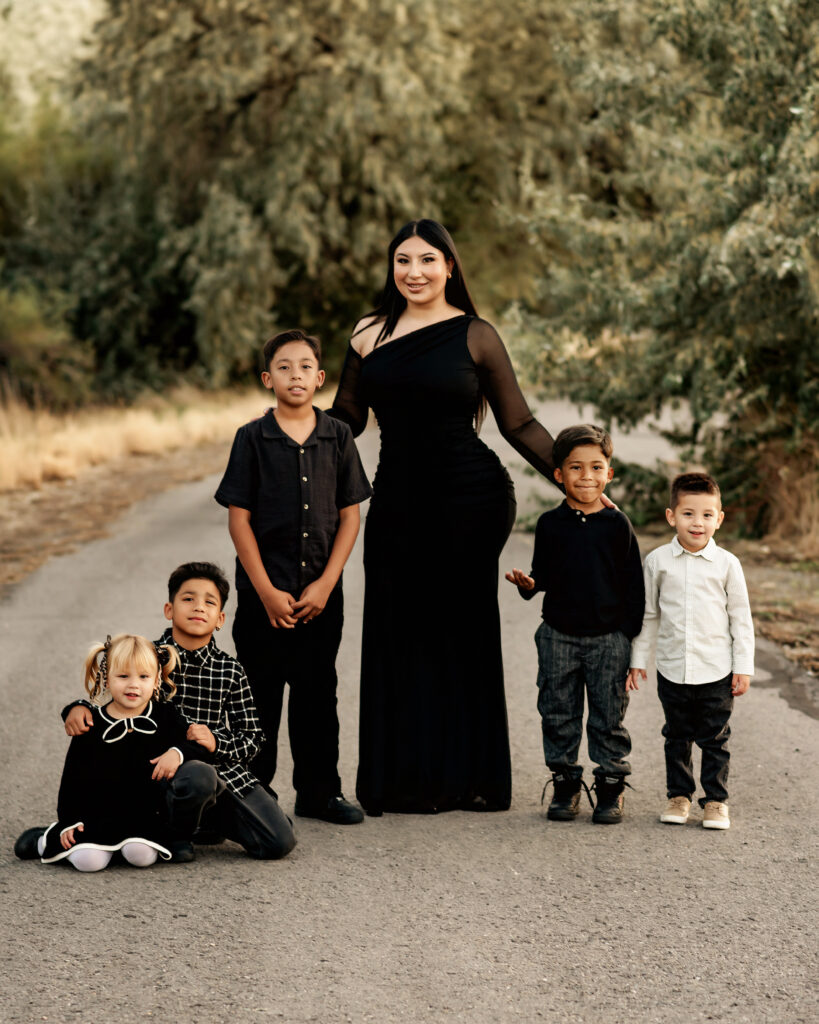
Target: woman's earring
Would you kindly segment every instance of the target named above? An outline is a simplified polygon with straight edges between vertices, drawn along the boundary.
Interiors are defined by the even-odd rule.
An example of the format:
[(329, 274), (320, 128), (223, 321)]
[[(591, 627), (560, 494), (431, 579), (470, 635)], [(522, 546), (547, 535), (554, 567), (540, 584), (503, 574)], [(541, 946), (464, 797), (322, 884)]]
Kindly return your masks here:
[(447, 279), (451, 279), (452, 275), (450, 271), (447, 275)]

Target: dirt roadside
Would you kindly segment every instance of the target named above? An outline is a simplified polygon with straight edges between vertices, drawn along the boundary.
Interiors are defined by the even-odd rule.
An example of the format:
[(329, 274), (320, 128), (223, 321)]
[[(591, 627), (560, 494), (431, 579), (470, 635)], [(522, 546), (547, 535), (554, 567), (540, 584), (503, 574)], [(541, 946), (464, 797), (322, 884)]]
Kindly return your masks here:
[(205, 444), (155, 455), (130, 455), (84, 470), (77, 478), (63, 481), (47, 481), (39, 489), (12, 491), (0, 495), (0, 596), (53, 556), (67, 553), (89, 541), (106, 535), (113, 521), (134, 502), (159, 493), (177, 485), (201, 479), (225, 466), (230, 448), (230, 441)]
[[(133, 502), (219, 471), (226, 464), (230, 442), (217, 442), (157, 455), (129, 456), (86, 470), (74, 480), (45, 483), (39, 490), (9, 492), (0, 496), (0, 596), (51, 557), (68, 552), (88, 541), (105, 535), (112, 521)], [(766, 544), (720, 536), (720, 543), (741, 557), (751, 596), (757, 632), (780, 646), (796, 672), (819, 678), (819, 567), (811, 563), (787, 562)], [(643, 555), (668, 539), (665, 533), (641, 533), (639, 539)]]

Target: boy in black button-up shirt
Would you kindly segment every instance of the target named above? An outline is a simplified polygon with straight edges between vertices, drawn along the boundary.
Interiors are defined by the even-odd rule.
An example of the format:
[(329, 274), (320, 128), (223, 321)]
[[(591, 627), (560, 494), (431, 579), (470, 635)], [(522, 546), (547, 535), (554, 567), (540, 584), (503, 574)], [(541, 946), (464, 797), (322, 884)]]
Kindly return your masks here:
[(538, 683), (545, 758), (555, 790), (547, 815), (551, 820), (571, 820), (578, 814), (583, 770), (577, 759), (582, 732), (584, 693), (588, 695), (587, 735), (590, 757), (599, 764), (595, 772), (596, 805), (592, 819), (597, 823), (615, 823), (621, 821), (625, 778), (631, 770), (627, 759), (632, 745), (623, 721), (628, 702), (627, 689), (631, 639), (641, 631), (644, 602), (644, 584), (639, 550), (629, 519), (617, 509), (605, 507), (601, 497), (611, 476), (612, 441), (606, 430), (587, 424), (563, 430), (554, 442), (555, 481), (565, 486), (566, 499), (559, 507), (543, 514), (537, 523), (532, 570), (529, 576), (517, 569), (506, 575), (526, 600), (543, 591), (543, 621), (536, 634), (539, 659)]
[(225, 474), (214, 497), (229, 510), (229, 528), (237, 553), (236, 580), (238, 603), (233, 632), (238, 656), (248, 677), (267, 740), (251, 767), (264, 784), (271, 781), (276, 770), (277, 740), (285, 682), (290, 684), (288, 722), (297, 796), (296, 814), (344, 824), (362, 821), (362, 811), (343, 798), (337, 767), (338, 757), (337, 678), (335, 664), (343, 621), (342, 570), (354, 544), (360, 524), (359, 503), (372, 494), (349, 427), (312, 406), (314, 391), (323, 384), (319, 342), (298, 329), (275, 335), (264, 347), (263, 385), (276, 393), (277, 407), (238, 430)]

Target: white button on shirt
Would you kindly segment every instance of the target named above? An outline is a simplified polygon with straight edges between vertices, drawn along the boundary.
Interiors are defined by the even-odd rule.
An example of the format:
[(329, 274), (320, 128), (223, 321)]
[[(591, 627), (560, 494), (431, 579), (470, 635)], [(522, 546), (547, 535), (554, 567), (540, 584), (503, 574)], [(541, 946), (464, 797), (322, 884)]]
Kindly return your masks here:
[(716, 545), (713, 539), (699, 552), (688, 552), (676, 538), (648, 554), (644, 564), (646, 606), (642, 630), (632, 643), (631, 667), (646, 669), (652, 648), (656, 647), (657, 670), (672, 683), (704, 684), (718, 681), (730, 673), (752, 675), (754, 671), (754, 633), (747, 588), (740, 562), (735, 556)]

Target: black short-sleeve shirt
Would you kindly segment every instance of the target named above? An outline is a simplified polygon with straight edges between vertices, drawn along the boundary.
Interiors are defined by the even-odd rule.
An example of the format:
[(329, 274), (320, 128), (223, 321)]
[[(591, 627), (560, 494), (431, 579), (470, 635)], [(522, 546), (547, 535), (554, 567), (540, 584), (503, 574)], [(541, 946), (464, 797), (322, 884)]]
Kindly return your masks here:
[[(298, 596), (304, 588), (323, 574), (339, 527), (339, 509), (363, 502), (372, 493), (349, 426), (317, 409), (315, 431), (301, 445), (281, 430), (271, 409), (262, 417), (238, 428), (225, 472), (214, 498), (225, 507), (232, 505), (247, 509), (264, 566), (274, 587)], [(250, 580), (237, 557), (236, 570), (236, 589), (252, 588)]]

